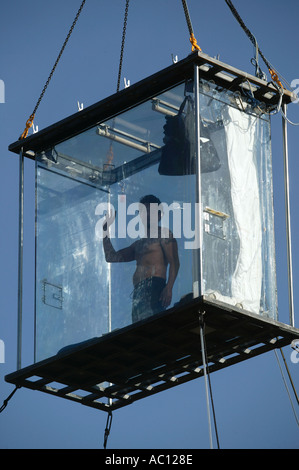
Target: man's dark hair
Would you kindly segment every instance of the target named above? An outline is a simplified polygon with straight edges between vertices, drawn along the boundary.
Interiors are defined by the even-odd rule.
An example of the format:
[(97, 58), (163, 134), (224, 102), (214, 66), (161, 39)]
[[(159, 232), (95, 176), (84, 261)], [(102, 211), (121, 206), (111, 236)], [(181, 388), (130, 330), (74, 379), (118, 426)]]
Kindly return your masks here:
[(142, 197), (139, 202), (143, 204), (157, 203), (158, 205), (162, 203), (161, 202), (160, 199), (153, 195), (146, 195)]

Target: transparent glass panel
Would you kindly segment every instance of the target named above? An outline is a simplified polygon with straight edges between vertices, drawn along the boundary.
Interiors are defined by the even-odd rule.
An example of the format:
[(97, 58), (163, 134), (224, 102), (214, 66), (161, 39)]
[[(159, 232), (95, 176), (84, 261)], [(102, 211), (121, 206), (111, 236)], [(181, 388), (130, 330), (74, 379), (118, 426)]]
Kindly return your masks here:
[[(56, 354), (60, 349), (110, 332), (192, 299), (194, 282), (198, 281), (197, 264), (198, 249), (195, 233), (196, 171), (193, 81), (179, 85), (164, 93), (43, 152), (38, 156), (37, 173), (36, 302), (36, 360)], [(104, 237), (107, 231), (105, 224), (107, 213), (112, 214), (109, 239)], [(143, 212), (144, 206), (151, 215), (149, 227)], [(141, 206), (139, 201), (145, 196), (150, 196)]]
[(37, 215), (36, 238), (36, 360), (40, 360), (55, 354), (62, 348), (72, 343), (83, 341), (108, 332), (108, 270), (101, 250), (99, 250), (94, 228), (96, 222), (95, 207), (100, 200), (107, 200), (107, 192), (80, 182), (38, 162), (36, 172), (36, 211)]
[[(203, 125), (201, 129), (201, 168), (203, 243), (202, 264), (203, 268), (202, 279), (202, 292), (221, 301), (243, 308), (248, 311), (265, 315), (277, 319), (273, 202), (272, 197), (272, 165), (269, 115), (261, 108), (261, 104), (250, 97), (246, 99), (202, 81), (200, 99), (200, 114)], [(204, 170), (205, 165), (211, 164), (212, 159), (214, 166), (209, 172)]]

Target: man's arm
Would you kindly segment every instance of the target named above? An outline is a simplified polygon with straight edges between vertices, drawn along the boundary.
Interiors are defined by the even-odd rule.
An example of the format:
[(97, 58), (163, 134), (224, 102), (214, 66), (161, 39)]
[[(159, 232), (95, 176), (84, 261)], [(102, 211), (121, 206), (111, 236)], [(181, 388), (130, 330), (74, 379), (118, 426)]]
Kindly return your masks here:
[(116, 251), (113, 246), (110, 239), (109, 232), (109, 228), (112, 224), (115, 218), (115, 214), (114, 216), (107, 216), (106, 220), (103, 225), (103, 230), (105, 235), (103, 239), (103, 245), (105, 256), (105, 260), (110, 263), (115, 262), (129, 262), (135, 260), (135, 243), (123, 249)]
[(161, 243), (166, 260), (169, 265), (168, 280), (165, 287), (162, 292), (160, 299), (162, 304), (165, 308), (169, 306), (171, 302), (172, 296), (172, 289), (178, 273), (180, 265), (178, 253), (178, 248), (176, 239), (173, 236), (171, 232), (169, 238), (162, 239)]
[(134, 260), (135, 258), (135, 243), (123, 249), (116, 251), (113, 246), (109, 237), (107, 235), (103, 240), (103, 244), (105, 256), (106, 261), (110, 263), (115, 262), (129, 262)]

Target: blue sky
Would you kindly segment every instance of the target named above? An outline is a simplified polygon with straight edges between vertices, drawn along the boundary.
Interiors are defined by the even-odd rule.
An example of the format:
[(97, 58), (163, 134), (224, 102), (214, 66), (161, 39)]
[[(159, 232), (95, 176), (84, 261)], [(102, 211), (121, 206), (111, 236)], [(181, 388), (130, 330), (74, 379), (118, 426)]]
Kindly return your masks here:
[[(0, 104), (1, 187), (0, 212), (1, 229), (0, 260), (0, 337), (5, 343), (5, 364), (0, 363), (0, 403), (8, 396), (14, 387), (4, 381), (4, 376), (16, 369), (18, 225), (18, 157), (7, 150), (9, 144), (17, 140), (37, 100), (81, 2), (77, 1), (10, 0), (2, 8), (0, 22), (0, 78), (5, 83), (5, 102)], [(274, 354), (270, 353), (215, 373), (211, 376), (218, 429), (221, 448), (299, 449), (299, 432)], [(77, 111), (78, 99), (86, 107), (114, 93), (116, 89), (125, 0), (88, 0), (37, 113), (35, 123), (41, 129)], [(164, 449), (209, 449), (204, 380), (197, 380), (138, 402), (115, 412), (108, 444), (109, 449), (134, 448)], [(102, 448), (107, 415), (102, 412), (38, 392), (20, 389), (0, 417), (0, 448)], [(170, 65), (172, 53), (183, 59), (191, 50), (181, 0), (131, 0), (122, 75), (134, 83)], [(277, 0), (253, 0), (249, 3), (234, 0), (236, 7), (256, 37), (265, 56), (289, 82), (299, 78), (298, 49), (298, 27), (299, 5), (295, 0), (284, 0), (283, 5)], [(231, 14), (224, 0), (201, 1), (189, 0), (188, 4), (196, 38), (203, 51), (211, 56), (219, 55), (222, 61), (253, 74), (254, 69), (250, 62), (254, 53), (252, 45)], [(281, 124), (281, 115), (272, 118), (273, 167), (279, 313), (281, 322), (288, 323), (288, 307)], [(23, 356), (24, 366), (33, 361), (33, 324), (34, 294), (33, 289), (34, 261), (32, 256), (34, 227), (27, 227), (25, 235), (24, 268), (24, 325)], [(299, 195), (297, 155), (299, 127), (289, 126), (290, 177), (294, 283), (295, 325), (299, 325), (297, 312), (299, 251), (296, 242), (299, 222), (296, 204)], [(34, 212), (34, 166), (26, 160), (25, 175), (29, 182), (25, 190), (26, 217)], [(283, 350), (295, 384), (299, 390), (299, 364), (290, 362), (291, 348), (287, 347)], [(299, 106), (292, 103), (289, 107), (289, 118), (299, 123)]]

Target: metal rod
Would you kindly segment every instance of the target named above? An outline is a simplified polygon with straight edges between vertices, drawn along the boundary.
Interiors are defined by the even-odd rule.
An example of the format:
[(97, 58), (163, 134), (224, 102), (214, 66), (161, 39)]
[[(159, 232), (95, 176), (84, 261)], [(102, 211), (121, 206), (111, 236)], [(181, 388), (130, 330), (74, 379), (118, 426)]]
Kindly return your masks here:
[(276, 357), (277, 361), (281, 374), (286, 390), (289, 398), (294, 415), (297, 423), (299, 426), (299, 421), (297, 416), (295, 408), (292, 401), (291, 394), (290, 394), (288, 386), (279, 360), (278, 354), (276, 349), (274, 350)]
[(282, 118), (283, 135), (284, 165), (284, 176), (285, 198), (286, 222), (287, 251), (288, 275), (288, 284), (289, 306), (289, 318), (290, 324), (293, 328), (295, 326), (294, 313), (293, 288), (292, 256), (291, 233), (291, 221), (290, 208), (289, 185), (289, 174), (288, 151), (288, 142), (287, 125), (287, 121), (284, 117), (286, 117), (287, 113), (287, 105), (283, 103), (282, 107), (284, 116)]
[(295, 396), (297, 401), (298, 406), (299, 404), (299, 399), (294, 383), (288, 367), (284, 354), (282, 348), (280, 348), (280, 352), (286, 369), (288, 376), (290, 382)]
[[(155, 144), (145, 140), (136, 137), (127, 133), (108, 127), (110, 126), (103, 125), (98, 127), (97, 132), (98, 135), (108, 138), (113, 141), (126, 145), (137, 150), (139, 150), (145, 153), (150, 153), (152, 148), (160, 149), (161, 147)], [(138, 142), (135, 142), (128, 140), (129, 138), (133, 139)], [(120, 134), (126, 137), (121, 137), (121, 136), (116, 134)]]
[(197, 203), (195, 217), (195, 235), (196, 245), (199, 249), (193, 249), (193, 296), (197, 297), (202, 295), (202, 209), (201, 190), (201, 186), (200, 141), (200, 114), (199, 91), (199, 66), (194, 66), (194, 86), (195, 108), (195, 122), (196, 158), (197, 163), (196, 180), (196, 201)]
[(17, 339), (17, 370), (21, 369), (22, 342), (22, 302), (23, 280), (23, 233), (24, 211), (24, 161), (23, 148), (22, 148), (19, 155), (19, 232), (18, 255), (18, 302)]
[(203, 332), (203, 325), (202, 314), (200, 314), (200, 339), (201, 345), (202, 359), (204, 371), (205, 386), (206, 398), (207, 409), (208, 419), (209, 432), (210, 448), (213, 449), (212, 428), (211, 424), (210, 405), (209, 396), (208, 385), (207, 368), (205, 356), (205, 350)]
[[(109, 334), (112, 330), (112, 282), (111, 263), (106, 263), (108, 264), (107, 268), (108, 272), (108, 332)], [(111, 210), (111, 188), (109, 187), (108, 199), (108, 203), (109, 211)], [(111, 407), (113, 403), (113, 401), (111, 397), (108, 398), (108, 403), (109, 407)], [(109, 384), (110, 388), (113, 385), (110, 381)], [(111, 422), (112, 420), (112, 414), (111, 416)], [(110, 431), (111, 430), (109, 430), (108, 435)], [(110, 426), (111, 428), (111, 423)]]
[[(108, 272), (108, 332), (110, 333), (112, 329), (112, 288), (111, 284), (112, 280), (111, 271), (111, 263), (106, 263), (108, 264), (107, 268)], [(109, 191), (108, 196), (108, 202), (109, 212), (111, 209), (111, 194)]]

